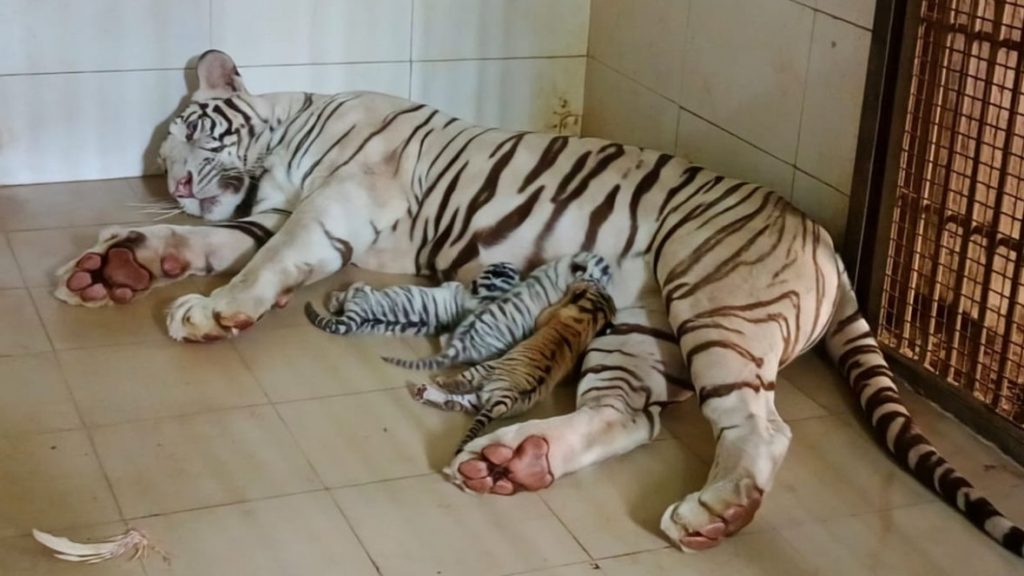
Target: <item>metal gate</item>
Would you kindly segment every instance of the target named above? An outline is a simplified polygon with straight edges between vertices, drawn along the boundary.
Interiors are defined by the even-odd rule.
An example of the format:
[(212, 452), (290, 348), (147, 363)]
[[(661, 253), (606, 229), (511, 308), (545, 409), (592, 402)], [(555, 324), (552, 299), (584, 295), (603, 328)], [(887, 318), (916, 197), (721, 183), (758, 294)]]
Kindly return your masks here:
[[(888, 138), (886, 177), (876, 182), (887, 206), (878, 227), (874, 262), (872, 310), (881, 341), (889, 353), (914, 366), (916, 373), (935, 385), (956, 389), (959, 402), (973, 403), (987, 415), (989, 426), (997, 419), (1019, 431), (1024, 428), (1024, 201), (1024, 0), (921, 0), (907, 4), (896, 2), (892, 10), (909, 10), (900, 40), (899, 78), (888, 135), (879, 127), (875, 138)], [(865, 152), (858, 162), (872, 160)]]

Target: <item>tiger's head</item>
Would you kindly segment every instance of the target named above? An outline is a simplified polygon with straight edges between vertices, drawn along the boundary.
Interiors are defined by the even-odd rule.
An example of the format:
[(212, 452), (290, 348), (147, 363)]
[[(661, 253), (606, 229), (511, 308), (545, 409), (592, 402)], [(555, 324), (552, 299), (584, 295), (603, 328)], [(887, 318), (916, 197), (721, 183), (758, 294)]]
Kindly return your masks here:
[(267, 144), (259, 145), (270, 112), (260, 98), (248, 92), (232, 59), (221, 51), (209, 50), (200, 57), (197, 64), (199, 87), (191, 96), (191, 102), (169, 125), (168, 133), (159, 150), (158, 160), (166, 172), (168, 191), (186, 213), (210, 220), (224, 220), (233, 217), (245, 201), (250, 186), (254, 186), (263, 170), (263, 155)]
[(591, 280), (606, 286), (611, 279), (612, 273), (611, 267), (608, 261), (600, 255), (584, 251), (581, 251), (572, 256), (569, 263), (569, 270), (573, 277), (577, 279), (582, 279)]

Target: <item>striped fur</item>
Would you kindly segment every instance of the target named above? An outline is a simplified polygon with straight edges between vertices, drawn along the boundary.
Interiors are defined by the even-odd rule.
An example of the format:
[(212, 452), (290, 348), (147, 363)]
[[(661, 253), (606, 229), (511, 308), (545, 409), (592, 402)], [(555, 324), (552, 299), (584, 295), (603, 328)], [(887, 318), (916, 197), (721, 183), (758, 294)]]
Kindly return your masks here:
[(563, 298), (541, 314), (536, 332), (500, 358), (473, 367), (454, 376), (437, 378), (427, 384), (409, 384), (410, 393), (417, 401), (443, 410), (473, 412), (477, 414), (458, 447), (458, 451), (478, 436), (494, 419), (518, 415), (528, 410), (572, 373), (586, 348), (601, 329), (613, 320), (615, 312), (614, 302), (601, 284), (587, 279), (571, 283)]
[[(898, 461), (1009, 550), (1021, 555), (1021, 532), (993, 509), (929, 446), (905, 414), (876, 342), (861, 318), (826, 231), (765, 187), (724, 177), (678, 157), (598, 139), (503, 131), (467, 123), (423, 104), (379, 94), (249, 94), (230, 56), (212, 50), (198, 60), (199, 88), (184, 111), (172, 121), (159, 153), (166, 166), (168, 190), (188, 213), (213, 221), (256, 218), (260, 226), (158, 226), (104, 229), (97, 244), (59, 271), (56, 296), (72, 305), (99, 306), (128, 301), (152, 288), (195, 274), (236, 273), (229, 283), (208, 295), (186, 294), (167, 310), (167, 333), (176, 340), (205, 341), (236, 336), (299, 288), (351, 264), (378, 271), (469, 282), (487, 263), (508, 262), (528, 271), (545, 262), (584, 251), (604, 256), (616, 271), (608, 289), (618, 306), (616, 326), (593, 341), (584, 356), (576, 412), (502, 427), (470, 442), (447, 468), (454, 483), (481, 492), (500, 481), (505, 489), (538, 489), (550, 481), (648, 442), (658, 433), (662, 408), (696, 393), (718, 443), (706, 485), (667, 507), (661, 527), (683, 550), (705, 549), (745, 526), (770, 490), (790, 444), (791, 432), (775, 408), (774, 391), (779, 369), (822, 339), (847, 376), (874, 428)], [(543, 482), (503, 477), (486, 455), (495, 443), (520, 451), (545, 445)], [(107, 281), (127, 269), (137, 281), (130, 288)], [(130, 251), (135, 263), (107, 257), (114, 248)], [(485, 477), (468, 477), (462, 469), (484, 471)]]
[(611, 277), (610, 265), (603, 257), (584, 251), (569, 257), (563, 257), (538, 268), (511, 290), (474, 311), (456, 327), (443, 350), (435, 356), (416, 360), (382, 357), (387, 362), (411, 370), (435, 370), (459, 363), (475, 363), (489, 360), (503, 354), (532, 333), (539, 316), (544, 310), (562, 298), (569, 284), (578, 279), (588, 279), (603, 285), (607, 284)]
[(399, 286), (375, 289), (362, 282), (353, 284), (345, 290), (332, 293), (329, 300), (328, 309), (335, 317), (320, 314), (310, 302), (305, 304), (305, 314), (308, 320), (319, 329), (337, 335), (364, 333), (403, 335), (434, 335), (449, 331), (481, 304), (495, 299), (507, 292), (518, 282), (519, 270), (509, 263), (498, 263), (487, 267), (473, 280), (468, 291), (460, 282), (446, 282), (437, 287)]

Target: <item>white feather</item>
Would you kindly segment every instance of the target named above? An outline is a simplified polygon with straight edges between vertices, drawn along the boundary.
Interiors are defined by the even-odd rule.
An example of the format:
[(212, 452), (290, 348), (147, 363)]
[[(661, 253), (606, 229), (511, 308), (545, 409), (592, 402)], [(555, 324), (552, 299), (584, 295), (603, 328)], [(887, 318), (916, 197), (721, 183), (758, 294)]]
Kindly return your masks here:
[(144, 561), (148, 556), (150, 550), (156, 551), (169, 564), (169, 557), (159, 548), (150, 542), (145, 533), (130, 527), (126, 532), (103, 541), (91, 543), (81, 543), (33, 529), (33, 537), (41, 544), (54, 551), (56, 558), (67, 561), (91, 564), (123, 556), (130, 553), (133, 560), (141, 557)]

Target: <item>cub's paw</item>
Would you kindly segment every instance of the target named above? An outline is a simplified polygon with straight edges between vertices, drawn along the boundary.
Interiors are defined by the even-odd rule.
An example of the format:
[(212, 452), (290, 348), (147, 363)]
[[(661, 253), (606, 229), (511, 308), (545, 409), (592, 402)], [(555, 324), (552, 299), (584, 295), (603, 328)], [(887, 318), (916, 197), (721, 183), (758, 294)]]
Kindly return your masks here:
[(172, 303), (167, 313), (167, 328), (169, 336), (177, 341), (196, 342), (210, 342), (234, 336), (253, 325), (256, 320), (242, 312), (226, 312), (215, 307), (212, 297), (195, 294), (189, 294), (179, 298)]
[(183, 276), (187, 271), (187, 262), (174, 251), (168, 251), (162, 255), (154, 242), (141, 231), (110, 228), (101, 233), (99, 243), (58, 270), (55, 297), (69, 304), (91, 307), (128, 303), (162, 281)]
[(661, 520), (662, 531), (684, 552), (695, 552), (715, 547), (728, 537), (738, 532), (752, 521), (761, 504), (764, 493), (750, 478), (715, 483), (688, 495), (683, 500), (668, 507)]

